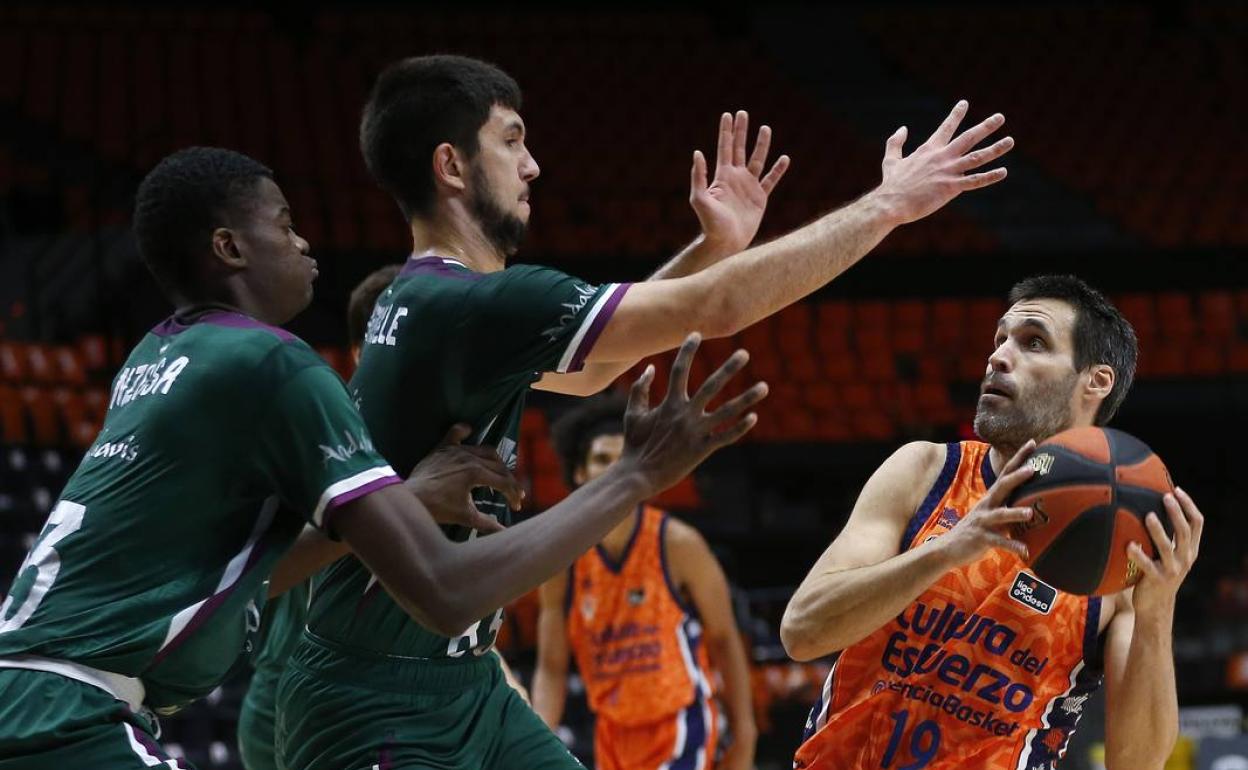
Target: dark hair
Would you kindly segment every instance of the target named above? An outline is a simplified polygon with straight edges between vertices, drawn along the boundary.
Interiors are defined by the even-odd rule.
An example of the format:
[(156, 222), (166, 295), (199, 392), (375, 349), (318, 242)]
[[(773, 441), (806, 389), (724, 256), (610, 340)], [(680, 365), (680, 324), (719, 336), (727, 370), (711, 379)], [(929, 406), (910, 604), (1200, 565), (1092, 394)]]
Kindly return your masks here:
[(350, 345), (362, 345), (373, 308), (378, 298), (393, 281), (400, 271), (400, 265), (388, 265), (372, 272), (361, 281), (351, 292), (347, 310), (347, 322)]
[(252, 158), (230, 150), (210, 147), (191, 147), (176, 152), (162, 159), (144, 178), (137, 191), (132, 225), (140, 256), (166, 293), (179, 293), (189, 290), (195, 276), (194, 261), (209, 250), (212, 230), (225, 224), (225, 218), (229, 210), (254, 194), (256, 180), (274, 176), (270, 169)]
[(566, 412), (552, 425), (551, 432), (553, 443), (561, 462), (564, 481), (569, 488), (575, 488), (574, 474), (577, 468), (585, 464), (593, 441), (600, 436), (622, 434), (624, 430), (624, 416), (627, 405), (627, 398), (620, 394), (610, 393), (589, 398)]
[(1105, 296), (1074, 275), (1047, 275), (1026, 278), (1012, 287), (1008, 299), (1011, 304), (1026, 300), (1054, 299), (1066, 302), (1075, 309), (1075, 322), (1072, 330), (1074, 365), (1079, 372), (1095, 364), (1108, 364), (1115, 372), (1115, 385), (1099, 406), (1095, 419), (1095, 425), (1106, 425), (1117, 411), (1133, 382), (1138, 356), (1138, 340), (1132, 325)]
[(510, 76), (489, 63), (461, 56), (437, 55), (403, 59), (390, 65), (378, 76), (363, 112), (360, 129), (360, 146), (367, 167), (378, 184), (396, 199), (405, 217), (430, 213), (436, 192), (431, 169), (432, 153), (437, 146), (448, 141), (472, 159), (479, 149), (478, 132), (487, 121), (492, 107), (496, 104), (519, 111), (522, 97), (518, 84)]

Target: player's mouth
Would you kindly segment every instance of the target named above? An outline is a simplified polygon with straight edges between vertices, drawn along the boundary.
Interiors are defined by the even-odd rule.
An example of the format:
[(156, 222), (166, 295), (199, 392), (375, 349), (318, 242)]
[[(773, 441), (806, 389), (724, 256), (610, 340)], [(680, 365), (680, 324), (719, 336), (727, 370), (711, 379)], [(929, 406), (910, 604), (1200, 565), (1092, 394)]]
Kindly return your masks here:
[(319, 275), (318, 264), (316, 260), (308, 258), (311, 264), (311, 276), (314, 281)]
[(1012, 386), (1000, 381), (994, 382), (986, 382), (981, 387), (981, 400), (1012, 400), (1016, 395), (1015, 390)]

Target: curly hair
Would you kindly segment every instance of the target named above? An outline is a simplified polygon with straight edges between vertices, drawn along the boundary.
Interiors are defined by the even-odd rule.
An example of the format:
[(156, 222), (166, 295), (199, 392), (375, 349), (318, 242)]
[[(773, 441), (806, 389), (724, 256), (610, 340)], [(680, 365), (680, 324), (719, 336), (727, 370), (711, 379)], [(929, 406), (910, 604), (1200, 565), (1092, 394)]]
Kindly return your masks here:
[(577, 469), (585, 464), (594, 439), (604, 435), (622, 434), (624, 430), (624, 416), (627, 405), (627, 397), (617, 393), (610, 393), (589, 398), (563, 414), (552, 426), (551, 431), (553, 443), (561, 462), (564, 482), (570, 488), (576, 488), (574, 476)]

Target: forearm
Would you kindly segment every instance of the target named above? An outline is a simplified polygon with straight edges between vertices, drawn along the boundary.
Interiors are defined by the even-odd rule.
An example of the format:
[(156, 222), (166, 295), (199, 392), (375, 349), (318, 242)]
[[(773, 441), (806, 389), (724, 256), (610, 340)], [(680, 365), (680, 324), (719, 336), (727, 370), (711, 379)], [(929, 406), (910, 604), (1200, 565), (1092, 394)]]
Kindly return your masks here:
[[(602, 538), (640, 502), (655, 491), (640, 475), (616, 464), (607, 474), (585, 485), (547, 512), (500, 532), (459, 543), (448, 542), (428, 519), (418, 526), (404, 526), (385, 534), (357, 530), (358, 535), (371, 539), (366, 564), (395, 599), (413, 618), (449, 635), (461, 633), (468, 625), (535, 587), (569, 565)], [(405, 508), (388, 514), (393, 519), (417, 518)], [(400, 497), (388, 497), (386, 503), (399, 503)], [(352, 542), (357, 555), (365, 552)], [(480, 579), (487, 572), (490, 580)]]
[(758, 737), (753, 709), (748, 660), (744, 644), (738, 634), (732, 633), (716, 639), (709, 640), (708, 649), (712, 664), (722, 677), (724, 686), (722, 697), (728, 723), (735, 741), (749, 742), (751, 748)]
[(325, 566), (350, 553), (349, 548), (343, 543), (331, 540), (312, 527), (308, 526), (300, 533), (295, 543), (276, 565), (269, 579), (268, 597), (272, 598), (280, 595), (309, 578)]
[(800, 661), (809, 660), (839, 651), (865, 638), (901, 612), (925, 590), (953, 567), (935, 540), (874, 565), (809, 575), (790, 601), (781, 623), (781, 638), (790, 657)]
[(682, 249), (653, 273), (648, 280), (658, 280), (683, 277), (697, 273), (733, 253), (729, 248), (710, 242), (705, 235), (699, 235), (696, 239)]
[(539, 662), (533, 681), (532, 694), (534, 710), (548, 727), (555, 730), (561, 722), (566, 700), (566, 671), (557, 671)]
[(816, 291), (847, 270), (880, 243), (895, 226), (887, 208), (871, 193), (806, 226), (770, 242), (749, 249), (709, 267), (688, 280), (698, 285), (707, 328), (702, 330), (709, 336), (727, 336), (747, 327)]
[(1178, 730), (1178, 709), (1172, 643), (1172, 624), (1169, 618), (1143, 618), (1137, 615), (1122, 678), (1106, 710), (1106, 770), (1138, 770), (1162, 769), (1174, 746)]

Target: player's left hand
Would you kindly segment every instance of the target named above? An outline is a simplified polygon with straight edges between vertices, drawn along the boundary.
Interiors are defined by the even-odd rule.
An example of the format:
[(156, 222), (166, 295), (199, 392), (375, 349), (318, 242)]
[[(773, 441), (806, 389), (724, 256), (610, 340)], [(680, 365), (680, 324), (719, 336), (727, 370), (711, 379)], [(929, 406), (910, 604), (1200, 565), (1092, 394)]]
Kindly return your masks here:
[(780, 156), (767, 173), (763, 175), (771, 140), (771, 129), (765, 125), (759, 129), (753, 150), (747, 162), (748, 114), (739, 110), (735, 116), (725, 112), (720, 121), (714, 178), (708, 186), (706, 159), (700, 150), (694, 152), (691, 174), (690, 203), (701, 225), (705, 241), (720, 254), (726, 256), (747, 248), (757, 233), (771, 193), (784, 175), (790, 164), (789, 155)]
[(519, 510), (524, 496), (520, 484), (501, 460), (494, 448), (483, 446), (463, 446), (462, 442), (471, 432), (471, 427), (457, 423), (448, 432), (442, 443), (416, 465), (405, 484), (429, 510), (435, 521), (444, 524), (457, 524), (488, 533), (505, 528), (495, 517), (487, 515), (478, 510), (471, 498), (471, 489), (487, 486), (504, 495), (513, 510)]
[(1128, 555), (1141, 569), (1143, 576), (1133, 589), (1133, 606), (1137, 616), (1173, 612), (1177, 591), (1197, 558), (1204, 521), (1204, 517), (1188, 494), (1177, 487), (1174, 493), (1165, 495), (1164, 504), (1174, 532), (1173, 540), (1167, 535), (1156, 513), (1149, 513), (1145, 520), (1145, 525), (1159, 554), (1159, 559), (1150, 559), (1138, 543), (1133, 542), (1128, 545)]

